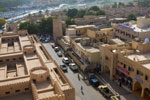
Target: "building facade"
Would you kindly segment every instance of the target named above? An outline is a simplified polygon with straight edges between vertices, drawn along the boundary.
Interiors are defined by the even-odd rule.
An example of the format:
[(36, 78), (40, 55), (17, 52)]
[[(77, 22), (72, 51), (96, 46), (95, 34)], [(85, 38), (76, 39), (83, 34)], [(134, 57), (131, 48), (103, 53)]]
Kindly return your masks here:
[(75, 100), (75, 90), (72, 85), (61, 70), (55, 61), (53, 60), (44, 47), (35, 35), (30, 36), (26, 30), (20, 30), (15, 33), (13, 32), (6, 32), (1, 36), (0, 37), (0, 99), (3, 100)]
[(140, 38), (138, 39), (143, 40), (146, 38), (150, 38), (150, 27), (149, 29), (150, 22), (150, 18), (138, 18), (136, 22), (128, 22), (121, 24), (113, 25), (115, 37), (120, 39), (124, 41), (131, 41), (136, 38)]
[(150, 74), (150, 66), (149, 68), (150, 60), (149, 62), (150, 56), (150, 43), (145, 43), (143, 44), (142, 42), (132, 41), (132, 44), (113, 45), (104, 45), (100, 47), (101, 53), (101, 62), (103, 67), (103, 71), (108, 72), (110, 76), (110, 79), (115, 79), (118, 84), (119, 85), (126, 88), (128, 90), (132, 91), (136, 94), (145, 99), (148, 100), (150, 99), (150, 78), (149, 80)]

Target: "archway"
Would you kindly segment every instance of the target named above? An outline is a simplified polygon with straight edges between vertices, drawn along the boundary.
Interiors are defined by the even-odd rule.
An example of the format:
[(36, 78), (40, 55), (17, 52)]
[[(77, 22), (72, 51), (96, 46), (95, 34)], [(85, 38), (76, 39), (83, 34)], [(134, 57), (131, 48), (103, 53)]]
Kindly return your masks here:
[(141, 96), (142, 88), (141, 84), (139, 82), (135, 82), (134, 86), (134, 90), (135, 94), (136, 94), (140, 97)]
[(144, 100), (150, 100), (150, 89), (146, 88), (144, 90)]

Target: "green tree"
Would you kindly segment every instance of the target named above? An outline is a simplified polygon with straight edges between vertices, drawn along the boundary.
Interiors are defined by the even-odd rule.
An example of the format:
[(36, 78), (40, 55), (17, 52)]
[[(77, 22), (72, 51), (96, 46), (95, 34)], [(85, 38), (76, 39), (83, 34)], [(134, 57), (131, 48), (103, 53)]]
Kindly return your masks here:
[(42, 13), (41, 9), (38, 13), (39, 13), (40, 16)]
[(48, 17), (49, 11), (50, 10), (47, 10), (46, 9), (45, 13)]
[(53, 18), (51, 17), (47, 18), (45, 18), (41, 19), (38, 26), (39, 26), (39, 33), (46, 34), (51, 34), (52, 36), (53, 30)]
[(6, 22), (6, 20), (2, 18), (0, 18), (0, 30), (2, 27)]
[(77, 14), (78, 19), (79, 18), (83, 18), (86, 12), (85, 10), (79, 10)]
[(26, 21), (28, 22), (20, 23), (19, 28), (20, 30), (24, 29), (28, 30), (29, 34), (34, 34), (38, 33), (38, 25), (31, 21)]
[(114, 2), (114, 5), (113, 3), (112, 8), (117, 8), (118, 7), (117, 2)]
[(136, 20), (136, 16), (134, 14), (130, 14), (128, 17), (128, 20)]
[(96, 14), (92, 11), (89, 11), (89, 9), (86, 13), (86, 15), (94, 15)]
[(68, 17), (68, 18), (65, 19), (65, 22), (67, 26), (70, 25), (76, 24), (75, 23), (72, 19)]
[(100, 11), (99, 9), (96, 13), (97, 17), (99, 15), (105, 15), (105, 11), (100, 9)]
[(97, 6), (93, 6), (88, 10), (98, 11), (99, 9), (99, 7)]
[(121, 2), (119, 2), (118, 5), (118, 7), (125, 7), (125, 4)]
[(67, 12), (67, 16), (71, 18), (73, 18), (77, 16), (78, 10), (74, 8), (75, 9), (69, 9)]
[(126, 5), (129, 7), (133, 7), (133, 5), (134, 7), (133, 2), (130, 2)]

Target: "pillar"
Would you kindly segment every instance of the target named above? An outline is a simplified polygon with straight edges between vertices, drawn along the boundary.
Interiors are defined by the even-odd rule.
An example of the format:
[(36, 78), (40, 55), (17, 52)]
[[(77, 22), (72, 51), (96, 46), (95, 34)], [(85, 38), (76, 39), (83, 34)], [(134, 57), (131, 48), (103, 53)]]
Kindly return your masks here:
[(134, 87), (135, 81), (133, 79), (132, 87), (132, 91), (136, 90), (135, 89), (135, 85)]
[(110, 80), (113, 80), (113, 68), (110, 69), (109, 67), (110, 71)]
[(144, 97), (144, 92), (145, 88), (142, 88), (141, 97)]

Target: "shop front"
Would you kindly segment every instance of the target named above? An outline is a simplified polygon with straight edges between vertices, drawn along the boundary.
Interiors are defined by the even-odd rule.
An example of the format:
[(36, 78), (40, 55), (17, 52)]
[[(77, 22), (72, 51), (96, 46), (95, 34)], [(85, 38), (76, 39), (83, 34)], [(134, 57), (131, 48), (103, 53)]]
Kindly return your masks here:
[(116, 79), (117, 77), (117, 81), (120, 87), (124, 87), (130, 90), (131, 91), (132, 91), (132, 87), (133, 83), (132, 77), (131, 79), (129, 76), (130, 73), (125, 69), (119, 66), (117, 68), (116, 75), (117, 73)]

